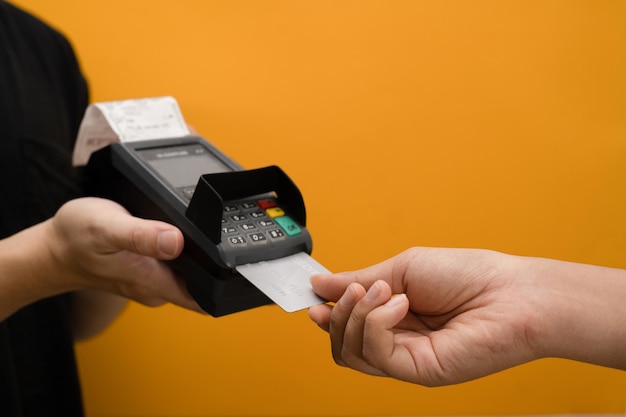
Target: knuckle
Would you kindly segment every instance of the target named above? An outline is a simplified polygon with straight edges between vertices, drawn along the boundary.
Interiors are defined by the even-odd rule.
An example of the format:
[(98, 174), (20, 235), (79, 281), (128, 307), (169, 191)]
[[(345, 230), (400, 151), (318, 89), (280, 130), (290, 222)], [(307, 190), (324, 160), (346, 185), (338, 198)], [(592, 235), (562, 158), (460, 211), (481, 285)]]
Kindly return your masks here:
[(338, 349), (334, 348), (333, 350), (332, 348), (332, 355), (333, 359), (336, 364), (344, 367), (347, 366), (341, 354), (342, 349)]
[(131, 232), (131, 236), (130, 243), (131, 247), (130, 250), (135, 253), (142, 253), (142, 251), (146, 237), (144, 231), (140, 228), (135, 228)]
[(354, 353), (344, 348), (342, 351), (341, 357), (344, 363), (348, 366), (348, 364), (353, 363), (355, 360), (360, 359)]
[(363, 311), (360, 310), (362, 309), (355, 308), (351, 313), (349, 319), (351, 321), (357, 323), (361, 323), (368, 319), (367, 318), (367, 313)]

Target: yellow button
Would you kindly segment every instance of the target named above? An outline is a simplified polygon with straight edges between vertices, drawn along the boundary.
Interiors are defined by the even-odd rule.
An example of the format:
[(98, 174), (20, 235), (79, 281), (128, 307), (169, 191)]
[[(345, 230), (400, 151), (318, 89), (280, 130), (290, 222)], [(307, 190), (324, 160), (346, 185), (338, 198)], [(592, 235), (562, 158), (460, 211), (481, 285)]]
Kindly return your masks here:
[(280, 217), (285, 215), (285, 213), (281, 208), (277, 207), (272, 207), (274, 208), (269, 208), (266, 210), (266, 214), (271, 218), (275, 218)]

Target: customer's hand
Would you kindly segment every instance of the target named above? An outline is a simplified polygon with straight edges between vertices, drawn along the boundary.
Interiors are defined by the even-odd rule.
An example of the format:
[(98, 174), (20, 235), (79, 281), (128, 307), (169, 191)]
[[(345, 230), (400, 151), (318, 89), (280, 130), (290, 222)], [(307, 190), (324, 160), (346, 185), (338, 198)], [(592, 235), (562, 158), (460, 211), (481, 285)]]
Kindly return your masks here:
[(545, 259), (519, 257), (486, 250), (421, 248), (413, 248), (382, 263), (359, 271), (313, 277), (311, 282), (315, 291), (327, 300), (336, 301), (334, 307), (322, 304), (308, 310), (313, 321), (330, 333), (332, 354), (337, 363), (373, 375), (387, 376), (423, 385), (434, 386), (457, 383), (480, 377), (542, 357), (556, 356), (625, 369), (626, 365), (626, 328), (620, 324), (626, 315), (626, 271)]

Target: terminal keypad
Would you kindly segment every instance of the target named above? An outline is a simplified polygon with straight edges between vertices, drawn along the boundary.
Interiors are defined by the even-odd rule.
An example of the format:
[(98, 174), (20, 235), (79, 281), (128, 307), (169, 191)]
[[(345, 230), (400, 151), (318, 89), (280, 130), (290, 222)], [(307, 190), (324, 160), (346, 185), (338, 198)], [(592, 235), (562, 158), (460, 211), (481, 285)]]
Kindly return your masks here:
[(260, 199), (225, 203), (222, 221), (222, 242), (234, 247), (246, 247), (252, 245), (266, 245), (272, 242), (288, 239), (301, 233), (300, 226), (280, 208), (275, 198), (264, 198)]

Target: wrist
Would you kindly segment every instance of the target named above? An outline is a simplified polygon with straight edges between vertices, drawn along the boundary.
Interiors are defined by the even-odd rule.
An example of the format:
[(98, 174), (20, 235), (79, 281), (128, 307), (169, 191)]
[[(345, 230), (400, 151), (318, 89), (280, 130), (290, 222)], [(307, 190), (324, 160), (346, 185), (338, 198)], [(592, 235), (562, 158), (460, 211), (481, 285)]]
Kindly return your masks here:
[(532, 264), (528, 271), (533, 283), (537, 310), (540, 314), (540, 319), (535, 326), (537, 357), (557, 357), (622, 369), (626, 369), (626, 328), (622, 321), (626, 316), (626, 304), (623, 300), (626, 293), (626, 271), (618, 269), (544, 259), (530, 259), (526, 260)]
[(72, 289), (69, 285), (59, 278), (53, 257), (49, 247), (49, 221), (38, 224), (0, 241), (0, 293), (2, 297), (0, 304), (0, 321), (21, 308), (38, 300), (62, 293)]

